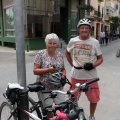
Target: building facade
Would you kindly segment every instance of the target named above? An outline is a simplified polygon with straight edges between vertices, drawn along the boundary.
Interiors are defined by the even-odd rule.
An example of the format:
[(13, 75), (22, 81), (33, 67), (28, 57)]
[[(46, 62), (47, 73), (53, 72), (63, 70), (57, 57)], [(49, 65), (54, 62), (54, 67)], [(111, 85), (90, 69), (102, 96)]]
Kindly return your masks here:
[[(25, 45), (25, 49), (33, 50), (36, 49), (41, 49), (45, 48), (45, 44), (44, 39), (47, 34), (50, 33), (54, 32), (55, 33), (62, 39), (67, 43), (68, 43), (70, 38), (75, 36), (78, 34), (76, 28), (78, 20), (83, 17), (83, 14), (80, 14), (80, 12), (76, 6), (79, 4), (81, 4), (81, 6), (84, 2), (84, 0), (24, 0), (24, 14), (23, 12), (24, 20), (24, 29)], [(3, 46), (15, 46), (15, 33), (14, 14), (14, 0), (0, 0), (0, 45)]]
[(92, 31), (91, 35), (97, 39), (98, 41), (99, 39), (99, 37), (101, 29), (103, 22), (102, 20), (103, 16), (103, 7), (101, 3), (105, 1), (101, 0), (94, 0), (96, 1), (90, 0), (86, 0), (86, 4), (88, 4), (92, 5), (94, 9), (93, 10), (89, 12), (90, 11), (86, 11), (85, 17), (91, 20), (92, 22)]
[[(91, 19), (92, 23), (92, 33), (91, 35), (97, 39), (99, 40), (100, 38), (100, 32), (101, 30), (108, 31), (110, 34), (110, 30), (111, 32), (113, 28), (113, 25), (110, 20), (110, 17), (117, 16), (119, 17), (120, 15), (120, 0), (95, 0), (97, 1), (90, 0), (86, 0), (86, 4), (88, 4), (92, 5), (94, 9), (91, 12), (87, 11), (85, 13), (85, 17)], [(120, 30), (119, 25), (118, 27), (115, 34), (120, 34)]]
[[(78, 20), (84, 17), (90, 19), (92, 22), (92, 30), (91, 35), (97, 39), (99, 40), (100, 31), (103, 29), (108, 31), (109, 33), (112, 28), (112, 25), (108, 19), (112, 16), (119, 16), (120, 14), (120, 4), (119, 0), (23, 0), (24, 2), (24, 10), (23, 14), (24, 22), (24, 31), (25, 45), (25, 49), (30, 50), (41, 49), (45, 48), (45, 44), (44, 40), (46, 35), (49, 33), (56, 33), (59, 37), (59, 38), (64, 40), (67, 44), (72, 36), (73, 37), (78, 36), (77, 27)], [(14, 0), (0, 0), (0, 45), (3, 46), (10, 46), (15, 47), (15, 34), (14, 13)], [(92, 5), (94, 9), (92, 11), (80, 9), (79, 10), (78, 6), (84, 6), (85, 4), (90, 5)]]
[[(106, 0), (105, 6), (106, 4), (105, 17), (105, 23), (107, 23), (109, 27), (109, 29), (107, 30), (112, 31), (113, 29), (113, 25), (109, 20), (110, 17), (115, 17), (115, 16), (119, 17), (120, 15), (120, 1), (118, 0)], [(119, 34), (120, 33), (119, 30), (119, 25), (117, 29), (116, 28), (116, 33), (113, 34)], [(107, 28), (107, 27), (106, 26), (106, 28)]]

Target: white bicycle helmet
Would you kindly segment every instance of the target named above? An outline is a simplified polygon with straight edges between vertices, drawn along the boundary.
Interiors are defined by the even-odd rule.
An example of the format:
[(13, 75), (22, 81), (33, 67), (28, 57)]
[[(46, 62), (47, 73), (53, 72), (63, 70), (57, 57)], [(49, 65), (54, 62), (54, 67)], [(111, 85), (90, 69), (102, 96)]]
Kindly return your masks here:
[(92, 24), (90, 20), (85, 18), (83, 19), (82, 19), (78, 22), (77, 27), (77, 28), (81, 26), (82, 25), (87, 25), (91, 27), (89, 28), (92, 28)]

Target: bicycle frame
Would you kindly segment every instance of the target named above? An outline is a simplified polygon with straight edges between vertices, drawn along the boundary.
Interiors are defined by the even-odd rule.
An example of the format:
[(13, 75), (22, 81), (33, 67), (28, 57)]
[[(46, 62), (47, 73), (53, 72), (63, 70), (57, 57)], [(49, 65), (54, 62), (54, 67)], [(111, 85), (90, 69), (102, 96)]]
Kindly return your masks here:
[(27, 111), (23, 109), (19, 108), (21, 110), (27, 115), (34, 120), (42, 120), (39, 118), (35, 115), (34, 114)]

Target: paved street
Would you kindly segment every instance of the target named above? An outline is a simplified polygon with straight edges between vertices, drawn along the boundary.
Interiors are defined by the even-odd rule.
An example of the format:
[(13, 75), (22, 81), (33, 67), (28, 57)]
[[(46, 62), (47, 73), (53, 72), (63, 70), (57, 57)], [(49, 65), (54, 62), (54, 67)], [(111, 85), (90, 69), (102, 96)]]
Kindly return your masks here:
[[(100, 79), (99, 83), (101, 91), (101, 99), (99, 103), (98, 104), (95, 116), (96, 118), (96, 120), (120, 120), (120, 96), (120, 72), (120, 58), (116, 58), (115, 54), (117, 49), (120, 49), (120, 40), (115, 40), (108, 44), (108, 46), (105, 45), (101, 46), (101, 47), (103, 54), (104, 61), (102, 65), (98, 67), (98, 76)], [(5, 90), (7, 83), (16, 83), (17, 81), (16, 55), (16, 51), (12, 48), (6, 48), (0, 47), (0, 86), (0, 103), (5, 100), (2, 95)], [(26, 74), (27, 84), (35, 82), (36, 75), (35, 77), (33, 74), (33, 66), (34, 56), (37, 51), (32, 51), (28, 52), (25, 52), (26, 62)], [(89, 103), (85, 95), (83, 93), (80, 99), (79, 104), (79, 105), (84, 108), (86, 114), (89, 115)], [(66, 59), (64, 56), (65, 61), (65, 65), (67, 70), (67, 75), (69, 79), (70, 70), (70, 67), (66, 60)], [(58, 50), (62, 52), (64, 55), (65, 51), (65, 48), (59, 48)], [(35, 96), (35, 100), (37, 98), (35, 93), (33, 93), (31, 94)], [(67, 90), (67, 85), (66, 88)]]

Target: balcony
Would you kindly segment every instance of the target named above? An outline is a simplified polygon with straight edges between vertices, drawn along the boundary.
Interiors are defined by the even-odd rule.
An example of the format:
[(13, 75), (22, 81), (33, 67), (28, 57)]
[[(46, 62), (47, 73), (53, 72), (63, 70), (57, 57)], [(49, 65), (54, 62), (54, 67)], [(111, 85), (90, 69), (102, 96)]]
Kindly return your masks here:
[(109, 21), (109, 19), (111, 16), (115, 16), (114, 15), (112, 12), (108, 11), (107, 10), (105, 17), (105, 21)]
[(105, 15), (105, 21), (109, 21), (110, 15)]
[(86, 12), (85, 16), (86, 14), (86, 18), (94, 20), (101, 20), (102, 19), (102, 15), (100, 11), (96, 10), (91, 11), (93, 12)]
[(94, 10), (94, 14), (96, 17), (100, 17), (101, 15), (100, 11)]

